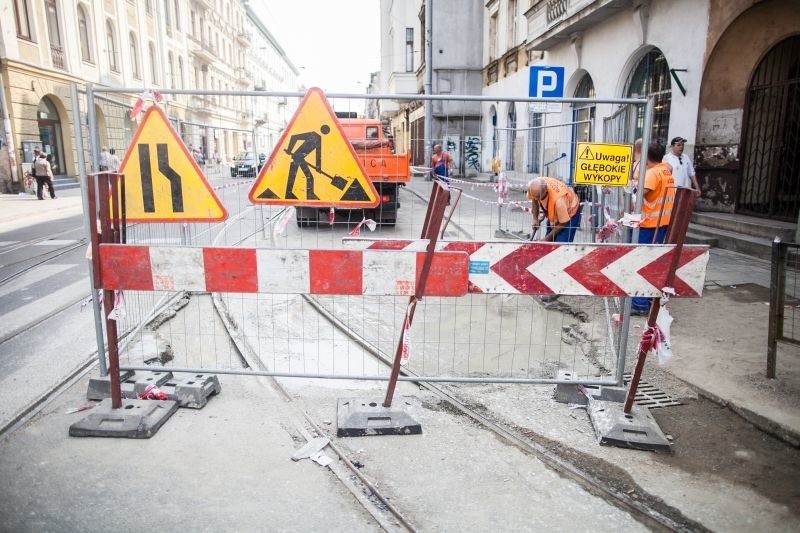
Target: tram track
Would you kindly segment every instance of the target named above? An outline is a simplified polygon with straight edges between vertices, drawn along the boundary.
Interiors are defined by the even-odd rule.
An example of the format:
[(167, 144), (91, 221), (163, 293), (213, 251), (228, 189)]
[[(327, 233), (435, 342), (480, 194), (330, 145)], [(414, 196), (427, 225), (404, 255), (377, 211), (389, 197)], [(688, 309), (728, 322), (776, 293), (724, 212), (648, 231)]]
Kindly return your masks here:
[[(412, 381), (433, 394), (450, 407), (449, 412), (468, 418), (502, 441), (536, 458), (549, 468), (560, 475), (568, 478), (590, 493), (628, 513), (642, 524), (654, 530), (667, 531), (701, 531), (706, 528), (686, 517), (678, 510), (666, 505), (655, 506), (648, 503), (661, 501), (655, 497), (643, 498), (644, 490), (636, 485), (635, 490), (616, 488), (613, 483), (586, 470), (568, 458), (569, 453), (558, 453), (542, 443), (542, 436), (523, 433), (491, 417), (485, 409), (482, 413), (444, 386), (421, 380)], [(337, 437), (322, 429), (322, 425), (299, 405), (294, 405), (305, 422), (311, 426), (316, 434), (329, 437), (330, 447), (351, 474), (359, 479), (365, 488), (409, 531), (416, 530), (406, 517), (403, 510), (390, 503), (391, 498), (380, 491), (349, 459), (348, 455), (337, 441)], [(393, 364), (391, 360), (323, 306), (316, 297), (302, 294), (303, 299), (318, 313), (338, 330), (367, 351), (373, 357), (389, 367)], [(239, 350), (246, 364), (266, 374), (271, 374), (244, 337), (240, 329), (231, 324), (222, 299), (215, 297), (215, 307), (234, 343)], [(298, 404), (273, 374), (266, 376), (288, 403)], [(357, 498), (377, 520), (379, 516), (374, 508), (355, 494)], [(450, 226), (468, 238), (472, 238), (464, 228), (450, 220)], [(403, 369), (403, 376), (414, 378), (414, 373)], [(409, 191), (423, 201), (427, 200), (415, 192)], [(280, 214), (271, 219), (277, 220)]]

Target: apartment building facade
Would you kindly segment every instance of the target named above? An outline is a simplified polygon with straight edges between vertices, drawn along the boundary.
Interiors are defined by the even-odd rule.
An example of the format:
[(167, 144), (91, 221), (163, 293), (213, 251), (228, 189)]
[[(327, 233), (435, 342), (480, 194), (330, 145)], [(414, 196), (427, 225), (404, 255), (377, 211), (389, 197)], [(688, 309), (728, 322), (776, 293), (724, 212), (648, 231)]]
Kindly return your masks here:
[[(570, 130), (568, 141), (604, 140), (603, 122), (619, 110), (614, 104), (563, 105), (560, 111), (542, 112), (541, 107), (501, 99), (529, 97), (531, 67), (564, 67), (563, 97), (650, 98), (654, 101), (650, 139), (666, 145), (676, 136), (688, 138), (685, 154), (693, 158), (703, 193), (698, 208), (795, 221), (800, 213), (800, 8), (798, 2), (768, 0), (474, 0), (481, 9), (482, 40), (471, 39), (456, 50), (464, 59), (477, 48), (482, 55), (482, 89), (466, 93), (497, 97), (498, 101), (484, 103), (480, 109), (481, 171), (489, 171), (493, 158), (499, 158), (504, 169), (525, 174), (550, 174), (570, 182), (574, 155), (544, 141), (541, 132), (548, 126), (581, 123)], [(381, 79), (404, 79), (396, 42), (391, 62), (384, 61)], [(451, 34), (467, 34), (472, 25), (457, 17), (447, 17)], [(641, 135), (645, 117), (637, 116), (628, 142)], [(391, 16), (387, 19), (395, 32), (401, 31), (409, 20)], [(447, 2), (434, 0), (434, 7)]]
[[(435, 0), (432, 5), (432, 94), (480, 94), (482, 65), (481, 52), (483, 11), (481, 2), (463, 2), (456, 0)], [(399, 93), (412, 94), (424, 92), (426, 62), (425, 45), (425, 2), (421, 0), (410, 2), (395, 0), (381, 0), (381, 55), (380, 92), (387, 94)], [(480, 105), (474, 102), (452, 100), (432, 102), (432, 138), (429, 144), (440, 143), (453, 155), (458, 174), (466, 172), (463, 154), (466, 141), (477, 136), (480, 128)], [(413, 164), (425, 165), (424, 123), (425, 109), (421, 101), (382, 102), (379, 115), (389, 126), (399, 151), (411, 150)]]
[[(242, 0), (78, 0), (72, 3), (59, 0), (12, 0), (0, 3), (0, 79), (2, 83), (2, 109), (7, 116), (0, 153), (0, 190), (7, 193), (20, 190), (21, 177), (37, 144), (49, 154), (56, 175), (76, 176), (79, 172), (70, 86), (74, 82), (80, 87), (81, 113), (85, 114), (85, 85), (138, 88), (130, 94), (97, 94), (94, 109), (100, 143), (124, 153), (138, 126), (128, 113), (139, 95), (144, 90), (183, 89), (238, 91), (255, 87), (250, 69), (253, 35), (246, 24), (249, 18)], [(165, 95), (163, 103), (165, 111), (188, 147), (200, 148), (209, 162), (226, 161), (252, 144), (255, 119), (248, 99), (235, 96), (209, 96)], [(296, 79), (287, 76), (285, 90), (297, 90)], [(274, 40), (264, 41), (264, 48), (276, 48)], [(290, 64), (282, 51), (277, 55)]]

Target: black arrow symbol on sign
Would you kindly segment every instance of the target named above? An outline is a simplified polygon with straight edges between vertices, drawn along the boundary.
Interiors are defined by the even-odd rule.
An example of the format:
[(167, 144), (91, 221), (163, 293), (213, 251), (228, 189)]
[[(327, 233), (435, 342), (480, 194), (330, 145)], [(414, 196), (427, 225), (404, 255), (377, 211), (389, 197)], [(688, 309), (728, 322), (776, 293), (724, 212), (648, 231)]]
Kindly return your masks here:
[[(158, 170), (170, 182), (171, 198), (173, 212), (183, 212), (183, 206), (182, 185), (180, 175), (169, 166), (168, 149), (167, 144), (156, 144), (157, 154)], [(142, 183), (143, 205), (144, 212), (149, 213), (155, 213), (155, 207), (152, 178), (150, 159), (150, 152), (148, 144), (139, 144), (138, 149)]]

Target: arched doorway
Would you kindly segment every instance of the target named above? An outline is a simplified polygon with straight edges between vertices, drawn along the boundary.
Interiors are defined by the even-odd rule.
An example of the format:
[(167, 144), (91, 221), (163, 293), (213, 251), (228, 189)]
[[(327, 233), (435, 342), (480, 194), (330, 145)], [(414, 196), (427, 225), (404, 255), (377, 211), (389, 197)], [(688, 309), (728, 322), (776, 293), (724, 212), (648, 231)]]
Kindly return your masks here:
[(742, 179), (737, 202), (737, 212), (778, 219), (796, 221), (800, 207), (800, 35), (795, 35), (780, 42), (769, 50), (755, 69), (748, 88), (744, 119), (743, 138)]
[(54, 175), (62, 175), (66, 174), (66, 168), (64, 160), (64, 153), (62, 131), (60, 118), (54, 104), (48, 97), (43, 97), (39, 104), (37, 110), (39, 137), (43, 151), (48, 155), (48, 159), (52, 167)]
[[(662, 52), (657, 48), (653, 48), (643, 57), (631, 72), (626, 87), (625, 96), (631, 98), (642, 98), (653, 97), (653, 112), (650, 142), (657, 142), (663, 145), (667, 145), (671, 100), (671, 82), (668, 64)], [(645, 110), (643, 106), (638, 106), (635, 137), (641, 137), (644, 127), (644, 118)]]

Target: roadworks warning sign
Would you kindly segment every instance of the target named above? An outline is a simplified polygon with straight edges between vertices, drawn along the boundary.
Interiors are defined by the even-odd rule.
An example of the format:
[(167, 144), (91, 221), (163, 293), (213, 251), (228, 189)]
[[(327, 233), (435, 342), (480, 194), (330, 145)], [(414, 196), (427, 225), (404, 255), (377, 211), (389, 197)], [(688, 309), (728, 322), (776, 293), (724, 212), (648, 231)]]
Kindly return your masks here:
[(574, 183), (610, 186), (624, 186), (628, 184), (633, 158), (633, 145), (593, 143), (577, 143)]

